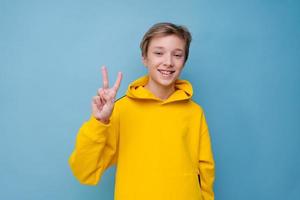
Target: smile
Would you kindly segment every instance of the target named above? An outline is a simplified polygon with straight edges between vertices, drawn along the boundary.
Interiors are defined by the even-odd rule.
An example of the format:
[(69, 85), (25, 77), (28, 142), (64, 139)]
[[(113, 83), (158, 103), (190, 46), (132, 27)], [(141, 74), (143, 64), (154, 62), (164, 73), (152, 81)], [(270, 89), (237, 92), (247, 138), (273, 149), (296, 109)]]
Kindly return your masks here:
[(167, 76), (172, 74), (176, 71), (170, 70), (164, 70), (158, 69), (158, 70), (162, 75)]

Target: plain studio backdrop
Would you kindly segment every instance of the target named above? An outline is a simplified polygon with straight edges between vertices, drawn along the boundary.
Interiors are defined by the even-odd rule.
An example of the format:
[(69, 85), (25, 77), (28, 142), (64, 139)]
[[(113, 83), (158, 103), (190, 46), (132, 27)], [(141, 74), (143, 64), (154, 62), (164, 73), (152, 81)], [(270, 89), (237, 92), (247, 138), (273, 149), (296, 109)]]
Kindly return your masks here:
[(100, 183), (95, 187), (80, 185), (74, 177), (68, 165), (68, 159), (73, 149), (77, 132), (82, 123), (88, 119), (91, 113), (90, 105), (91, 99), (101, 85), (101, 64), (107, 64), (111, 84), (115, 81), (118, 71), (123, 71), (124, 77), (118, 95), (123, 96), (130, 82), (147, 72), (142, 64), (139, 44), (142, 37), (149, 27), (158, 22), (170, 22), (186, 25), (193, 35), (189, 58), (181, 78), (190, 80), (194, 88), (194, 100), (204, 108), (210, 130), (216, 165), (215, 195), (217, 200), (294, 200), (299, 198), (300, 190), (300, 108), (299, 104), (300, 100), (300, 3), (296, 0), (223, 0), (163, 1), (158, 0), (146, 1), (135, 0), (119, 1), (88, 0), (26, 1), (0, 0), (0, 166), (0, 199), (5, 200), (113, 200), (115, 166), (105, 172)]

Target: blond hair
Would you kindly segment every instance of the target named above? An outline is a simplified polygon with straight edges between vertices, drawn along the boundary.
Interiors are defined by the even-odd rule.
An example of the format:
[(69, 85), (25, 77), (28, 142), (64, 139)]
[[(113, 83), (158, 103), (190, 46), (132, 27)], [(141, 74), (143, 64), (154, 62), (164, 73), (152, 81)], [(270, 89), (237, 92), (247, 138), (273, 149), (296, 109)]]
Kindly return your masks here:
[(146, 57), (148, 52), (148, 48), (151, 41), (154, 37), (158, 37), (171, 35), (175, 35), (184, 40), (185, 42), (185, 63), (188, 58), (189, 53), (189, 49), (192, 38), (191, 34), (187, 28), (185, 26), (173, 24), (173, 23), (164, 22), (162, 23), (158, 23), (153, 25), (145, 34), (140, 44), (140, 46), (142, 53), (142, 57)]

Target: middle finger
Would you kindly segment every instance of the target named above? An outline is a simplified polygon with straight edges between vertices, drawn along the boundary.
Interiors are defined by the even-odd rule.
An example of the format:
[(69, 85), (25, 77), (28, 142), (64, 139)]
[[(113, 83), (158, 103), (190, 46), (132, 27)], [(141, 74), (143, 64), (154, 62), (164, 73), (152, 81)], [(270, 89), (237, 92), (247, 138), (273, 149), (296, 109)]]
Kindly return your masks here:
[(102, 66), (102, 70), (103, 84), (103, 88), (105, 89), (109, 87), (109, 83), (107, 70), (105, 66)]

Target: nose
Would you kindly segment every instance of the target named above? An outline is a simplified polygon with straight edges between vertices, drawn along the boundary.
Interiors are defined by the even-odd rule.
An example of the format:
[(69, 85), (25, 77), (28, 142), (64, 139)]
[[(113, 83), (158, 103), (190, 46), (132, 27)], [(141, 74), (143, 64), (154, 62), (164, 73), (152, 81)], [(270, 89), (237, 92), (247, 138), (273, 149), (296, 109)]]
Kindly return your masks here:
[(164, 65), (168, 67), (173, 67), (173, 60), (172, 55), (168, 54), (166, 54), (164, 60)]

